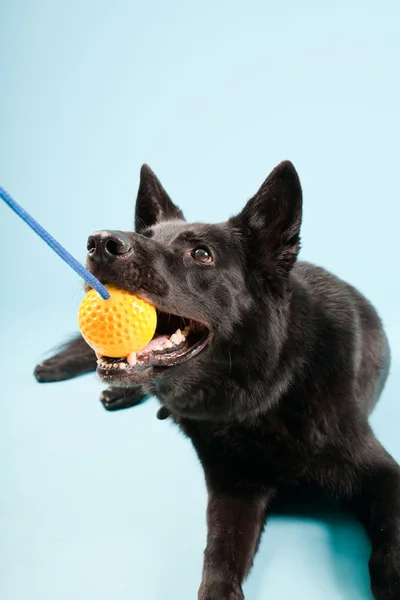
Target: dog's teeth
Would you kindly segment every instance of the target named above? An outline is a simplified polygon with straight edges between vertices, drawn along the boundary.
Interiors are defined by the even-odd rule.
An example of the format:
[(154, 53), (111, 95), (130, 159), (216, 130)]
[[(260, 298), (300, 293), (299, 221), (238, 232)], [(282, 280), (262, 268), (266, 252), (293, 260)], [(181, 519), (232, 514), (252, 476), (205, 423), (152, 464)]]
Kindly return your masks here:
[(182, 335), (182, 333), (180, 329), (177, 329), (175, 333), (178, 337)]
[(189, 334), (190, 330), (190, 326), (188, 326), (184, 328), (183, 333), (182, 331), (183, 336), (187, 336)]
[(137, 361), (137, 357), (136, 353), (133, 352), (129, 354), (126, 360), (127, 360), (127, 363), (132, 366), (135, 366)]
[(120, 363), (120, 367), (118, 368), (122, 369), (126, 369), (127, 365), (124, 361), (123, 363)]
[(174, 344), (173, 343), (172, 341), (168, 340), (164, 342), (163, 347), (167, 349), (172, 348)]
[(177, 334), (173, 334), (170, 338), (170, 341), (174, 344), (176, 345), (180, 343), (180, 339)]
[(119, 363), (113, 363), (113, 365), (112, 365), (114, 369), (119, 369)]

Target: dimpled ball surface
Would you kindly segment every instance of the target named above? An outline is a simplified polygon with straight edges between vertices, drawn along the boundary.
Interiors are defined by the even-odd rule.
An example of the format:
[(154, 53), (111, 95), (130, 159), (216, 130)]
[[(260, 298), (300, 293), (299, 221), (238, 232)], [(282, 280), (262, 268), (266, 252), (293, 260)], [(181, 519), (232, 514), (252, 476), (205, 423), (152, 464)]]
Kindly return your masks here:
[(105, 300), (100, 297), (95, 290), (90, 290), (84, 298), (79, 308), (78, 323), (82, 335), (91, 348), (102, 355), (113, 358), (126, 357), (132, 352), (137, 352), (144, 348), (152, 338), (155, 331), (157, 318), (155, 309), (152, 305), (130, 293), (112, 286), (106, 286), (111, 298)]

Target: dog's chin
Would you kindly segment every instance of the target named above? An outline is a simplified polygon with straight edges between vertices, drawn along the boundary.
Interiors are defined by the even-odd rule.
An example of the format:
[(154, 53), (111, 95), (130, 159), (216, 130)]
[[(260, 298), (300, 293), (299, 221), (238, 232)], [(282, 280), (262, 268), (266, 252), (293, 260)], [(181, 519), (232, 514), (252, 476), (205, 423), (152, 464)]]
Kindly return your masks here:
[(131, 369), (126, 369), (122, 371), (115, 371), (114, 369), (102, 367), (98, 365), (97, 370), (97, 375), (102, 382), (110, 386), (125, 388), (130, 388), (140, 384), (153, 383), (160, 377), (155, 373), (155, 369), (151, 367), (142, 369), (140, 370), (135, 368)]
[(136, 354), (131, 353), (128, 357), (114, 358), (98, 355), (97, 368), (97, 374), (103, 383), (119, 387), (129, 387), (142, 384), (155, 382), (163, 378), (163, 375), (176, 367), (185, 363), (201, 353), (208, 345), (211, 339), (210, 329), (198, 322), (174, 315), (157, 311), (157, 328), (153, 338), (146, 347)]

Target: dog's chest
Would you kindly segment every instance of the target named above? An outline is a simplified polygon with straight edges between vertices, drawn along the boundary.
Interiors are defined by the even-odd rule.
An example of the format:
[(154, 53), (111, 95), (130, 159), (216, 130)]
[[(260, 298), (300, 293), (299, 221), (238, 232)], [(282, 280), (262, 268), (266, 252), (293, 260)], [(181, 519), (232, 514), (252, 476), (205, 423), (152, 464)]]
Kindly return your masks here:
[(293, 483), (306, 474), (312, 460), (313, 450), (305, 440), (299, 438), (296, 432), (289, 430), (283, 421), (276, 419), (256, 428), (243, 426), (227, 427), (189, 422), (181, 423), (181, 427), (191, 439), (206, 472), (215, 474), (219, 478), (227, 479), (233, 482), (239, 481), (251, 486), (262, 486), (280, 482)]

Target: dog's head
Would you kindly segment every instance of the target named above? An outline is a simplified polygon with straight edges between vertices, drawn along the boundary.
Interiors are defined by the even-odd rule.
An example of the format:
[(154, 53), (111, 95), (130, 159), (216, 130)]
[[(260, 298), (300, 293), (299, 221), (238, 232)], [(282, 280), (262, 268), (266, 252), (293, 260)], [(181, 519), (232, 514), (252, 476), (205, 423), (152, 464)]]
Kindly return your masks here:
[(158, 322), (155, 337), (145, 349), (127, 360), (101, 357), (98, 372), (102, 380), (112, 385), (129, 386), (151, 382), (160, 393), (179, 389), (190, 396), (195, 390), (204, 389), (228, 376), (245, 377), (246, 369), (266, 369), (267, 357), (271, 368), (277, 359), (284, 340), (291, 268), (296, 260), (299, 249), (302, 208), (302, 193), (298, 176), (291, 162), (284, 162), (277, 166), (239, 215), (219, 224), (186, 223), (182, 212), (172, 201), (153, 172), (146, 165), (142, 167), (135, 216), (135, 232), (103, 231), (95, 233), (88, 238), (88, 269), (102, 282), (112, 284), (136, 294), (152, 303), (157, 308)]

